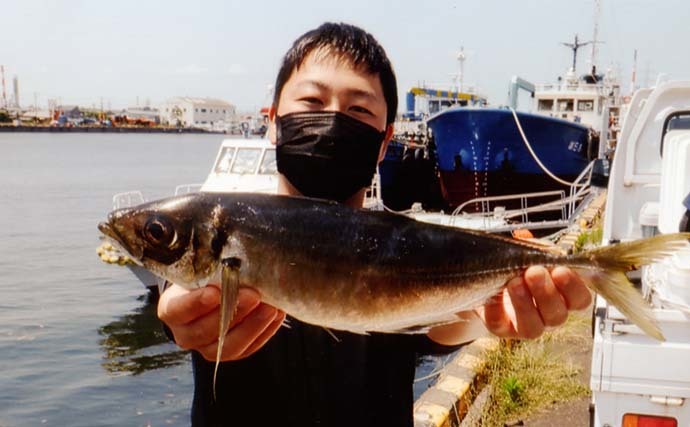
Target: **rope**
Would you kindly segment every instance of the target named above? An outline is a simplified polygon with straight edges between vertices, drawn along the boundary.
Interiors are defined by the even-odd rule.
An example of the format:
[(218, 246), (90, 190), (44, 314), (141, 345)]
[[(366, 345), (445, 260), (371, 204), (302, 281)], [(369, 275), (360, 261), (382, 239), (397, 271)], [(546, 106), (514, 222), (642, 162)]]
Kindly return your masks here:
[(542, 170), (551, 178), (557, 182), (564, 185), (569, 186), (573, 186), (577, 185), (576, 183), (563, 180), (557, 176), (547, 169), (545, 165), (540, 161), (536, 154), (533, 150), (530, 144), (525, 135), (518, 118), (516, 112), (513, 108), (510, 108), (519, 131), (523, 141), (533, 158)]

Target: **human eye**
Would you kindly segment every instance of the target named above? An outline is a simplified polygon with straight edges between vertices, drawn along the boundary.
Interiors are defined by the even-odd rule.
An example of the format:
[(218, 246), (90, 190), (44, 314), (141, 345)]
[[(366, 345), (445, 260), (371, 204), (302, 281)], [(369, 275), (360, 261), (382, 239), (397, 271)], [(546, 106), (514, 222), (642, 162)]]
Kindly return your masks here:
[(300, 98), (299, 97), (299, 101), (305, 104), (312, 106), (318, 106), (323, 105), (323, 103), (320, 98), (313, 96), (304, 96)]
[(374, 116), (374, 113), (368, 109), (364, 107), (355, 105), (355, 106), (350, 107), (350, 110), (357, 113), (364, 114), (370, 116)]

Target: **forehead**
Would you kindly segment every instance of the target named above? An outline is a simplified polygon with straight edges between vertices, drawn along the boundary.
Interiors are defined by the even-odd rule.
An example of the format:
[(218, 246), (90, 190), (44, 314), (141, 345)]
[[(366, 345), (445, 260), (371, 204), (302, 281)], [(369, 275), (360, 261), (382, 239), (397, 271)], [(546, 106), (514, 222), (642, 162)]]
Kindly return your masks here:
[(380, 75), (370, 72), (366, 63), (355, 64), (350, 55), (346, 53), (339, 52), (329, 47), (318, 47), (307, 54), (302, 61), (295, 68), (285, 84), (295, 84), (307, 80), (324, 80), (330, 84), (343, 83), (358, 87), (365, 90), (372, 90), (383, 99), (383, 92)]

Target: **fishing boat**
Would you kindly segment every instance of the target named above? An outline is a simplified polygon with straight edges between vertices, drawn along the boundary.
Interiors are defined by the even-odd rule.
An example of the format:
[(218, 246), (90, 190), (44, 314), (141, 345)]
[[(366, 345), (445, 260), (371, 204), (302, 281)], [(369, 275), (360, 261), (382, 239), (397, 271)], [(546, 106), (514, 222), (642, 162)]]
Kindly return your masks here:
[[(178, 185), (173, 192), (175, 196), (197, 191), (212, 192), (238, 192), (277, 193), (278, 177), (276, 162), (275, 146), (267, 139), (230, 138), (222, 141), (212, 167), (203, 184), (194, 183)], [(153, 295), (157, 295), (163, 288), (164, 280), (132, 262), (116, 248), (108, 243), (104, 243), (97, 248), (98, 256), (106, 263), (126, 266)], [(117, 209), (134, 206), (148, 201), (140, 190), (118, 193), (113, 196), (113, 209)]]
[[(441, 195), (434, 157), (434, 153), (427, 144), (426, 120), (433, 115), (454, 107), (482, 107), (487, 105), (487, 98), (471, 87), (463, 88), (462, 81), (454, 83), (447, 87), (441, 84), (433, 85), (423, 84), (411, 87), (406, 93), (405, 110), (394, 126), (396, 133), (388, 148), (385, 159), (380, 166), (382, 179), (382, 186), (385, 205), (394, 210), (408, 210), (415, 202), (419, 202), (426, 208), (437, 210), (449, 207)], [(462, 50), (458, 53), (459, 60), (464, 61), (464, 54)], [(462, 71), (455, 77), (461, 80)]]
[(431, 129), (435, 146), (442, 194), (449, 205), (455, 207), (473, 198), (564, 189), (581, 173), (598, 152), (595, 139), (587, 126), (560, 119), (506, 109), (488, 108), (452, 108), (430, 118), (428, 125)]
[[(586, 43), (580, 43), (576, 36), (575, 43), (567, 43), (574, 51), (573, 67), (553, 84), (535, 85), (516, 76), (511, 81), (509, 106), (504, 108), (484, 108), (452, 107), (431, 116), (427, 122), (433, 138), (443, 196), (450, 206), (457, 206), (472, 198), (541, 191), (566, 190), (592, 160), (605, 154), (612, 117), (616, 115), (620, 99), (618, 81), (611, 72), (601, 76), (594, 67), (590, 73), (576, 78), (576, 51)], [(517, 92), (521, 89), (528, 91), (534, 97), (533, 112), (516, 111)]]

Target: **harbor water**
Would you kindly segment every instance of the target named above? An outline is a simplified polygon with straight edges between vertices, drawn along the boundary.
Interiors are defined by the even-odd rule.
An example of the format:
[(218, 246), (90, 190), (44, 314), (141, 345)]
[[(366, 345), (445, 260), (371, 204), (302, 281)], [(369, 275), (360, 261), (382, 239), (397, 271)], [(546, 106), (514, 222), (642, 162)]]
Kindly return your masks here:
[[(94, 251), (100, 243), (96, 226), (111, 209), (112, 196), (121, 191), (140, 190), (150, 199), (171, 195), (176, 184), (201, 183), (210, 169), (223, 135), (0, 133), (0, 427), (29, 426), (188, 426), (193, 385), (189, 354), (166, 340), (155, 312), (155, 304), (147, 300), (147, 292), (127, 269), (102, 263)], [(415, 383), (415, 395), (419, 395), (433, 378), (430, 374), (438, 365), (439, 359), (423, 358), (417, 376), (425, 379)]]

